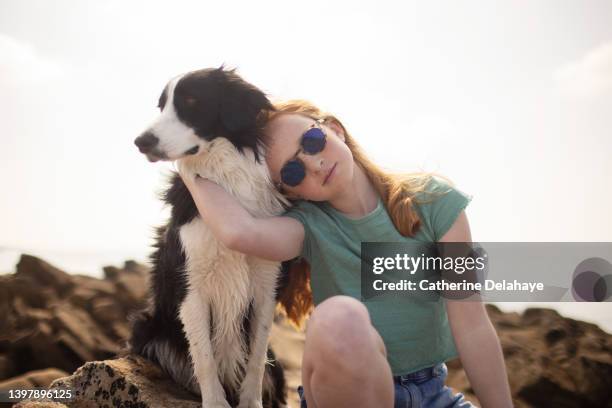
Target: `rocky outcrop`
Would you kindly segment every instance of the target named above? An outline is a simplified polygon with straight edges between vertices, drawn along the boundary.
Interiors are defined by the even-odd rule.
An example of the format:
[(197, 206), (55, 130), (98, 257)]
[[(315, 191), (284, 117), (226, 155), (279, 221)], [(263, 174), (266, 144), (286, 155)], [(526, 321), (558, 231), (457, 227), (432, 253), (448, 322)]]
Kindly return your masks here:
[[(57, 378), (52, 387), (73, 386), (79, 393), (76, 400), (66, 404), (72, 407), (199, 407), (198, 399), (182, 390), (168, 379), (155, 365), (139, 357), (127, 355), (117, 359), (116, 354), (122, 350), (129, 333), (127, 317), (130, 311), (138, 309), (144, 304), (147, 268), (129, 261), (122, 268), (106, 267), (104, 279), (67, 274), (39, 259), (24, 254), (14, 275), (0, 275), (0, 389), (15, 385), (46, 386)], [(612, 407), (612, 336), (595, 325), (566, 318), (549, 309), (528, 309), (523, 314), (502, 312), (494, 306), (487, 305), (488, 313), (498, 333), (503, 348), (515, 407)], [(300, 368), (304, 337), (278, 318), (272, 331), (272, 345), (288, 377), (290, 406), (298, 408), (294, 388), (300, 383)], [(448, 385), (464, 393), (471, 401), (478, 402), (458, 359), (447, 363), (449, 367)], [(66, 405), (48, 402), (22, 402), (16, 407), (61, 407)]]
[[(503, 349), (511, 390), (516, 407), (612, 407), (612, 336), (593, 324), (565, 318), (552, 309), (527, 309), (523, 314), (513, 313), (504, 313), (494, 306), (487, 305), (488, 314), (496, 329)], [(458, 359), (449, 363), (449, 385), (465, 393), (474, 401), (473, 391)]]
[(9, 275), (0, 275), (0, 381), (34, 370), (45, 369), (50, 367), (71, 373), (87, 361), (110, 359), (116, 355), (124, 344), (129, 332), (127, 313), (143, 306), (146, 287), (146, 268), (131, 262), (126, 262), (124, 268), (105, 268), (106, 279), (68, 274), (33, 256), (23, 255), (18, 263), (16, 273)]
[(49, 369), (37, 370), (28, 372), (21, 375), (1, 382), (0, 385), (0, 389), (20, 389), (38, 387), (49, 387), (52, 382), (56, 379), (69, 376), (67, 372), (53, 368), (47, 368)]
[[(153, 407), (196, 408), (201, 406), (200, 400), (177, 386), (155, 365), (142, 358), (133, 356), (105, 361), (88, 362), (80, 368), (71, 376), (56, 380), (50, 388), (71, 388), (76, 390), (75, 397), (72, 401), (64, 403), (72, 407), (87, 408), (112, 407), (139, 408)], [(15, 405), (16, 408), (31, 408), (35, 406), (30, 402), (23, 402)]]

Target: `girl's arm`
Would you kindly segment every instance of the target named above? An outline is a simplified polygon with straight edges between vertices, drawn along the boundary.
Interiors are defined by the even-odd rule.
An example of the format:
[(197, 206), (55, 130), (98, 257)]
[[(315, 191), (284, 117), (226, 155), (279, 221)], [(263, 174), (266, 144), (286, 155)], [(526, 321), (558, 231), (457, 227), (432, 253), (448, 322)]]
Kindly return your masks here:
[(194, 179), (183, 175), (183, 179), (195, 202), (201, 217), (214, 234), (224, 245), (233, 250), (273, 261), (283, 261), (295, 258), (301, 254), (304, 237), (304, 227), (300, 222), (292, 218), (280, 216), (264, 218), (255, 218), (231, 195), (214, 182), (198, 177)]
[[(457, 301), (447, 300), (446, 305), (451, 330), (464, 368), (470, 383), (483, 407), (513, 407), (511, 397), (502, 349), (495, 329), (490, 321), (483, 303), (479, 301)], [(450, 229), (439, 242), (471, 242), (471, 235), (468, 220), (463, 210)]]

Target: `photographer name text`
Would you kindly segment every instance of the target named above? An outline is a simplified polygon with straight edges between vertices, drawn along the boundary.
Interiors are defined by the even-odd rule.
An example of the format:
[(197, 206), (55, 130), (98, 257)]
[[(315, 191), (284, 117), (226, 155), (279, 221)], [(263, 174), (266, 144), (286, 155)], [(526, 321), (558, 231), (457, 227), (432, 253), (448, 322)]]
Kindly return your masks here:
[(377, 291), (413, 291), (417, 290), (428, 291), (471, 291), (475, 292), (484, 290), (489, 291), (516, 291), (535, 292), (544, 290), (544, 284), (540, 282), (520, 282), (516, 280), (509, 281), (505, 280), (499, 281), (485, 280), (484, 285), (480, 282), (450, 282), (441, 280), (435, 281), (430, 281), (425, 279), (418, 282), (407, 280), (402, 280), (395, 282), (386, 282), (381, 279), (373, 280), (373, 289)]

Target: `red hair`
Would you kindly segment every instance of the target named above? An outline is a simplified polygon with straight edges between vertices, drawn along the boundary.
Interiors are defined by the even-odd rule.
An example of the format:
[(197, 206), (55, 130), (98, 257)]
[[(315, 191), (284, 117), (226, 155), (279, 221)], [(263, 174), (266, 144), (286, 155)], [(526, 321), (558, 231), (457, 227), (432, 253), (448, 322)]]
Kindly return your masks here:
[[(369, 159), (363, 150), (349, 133), (341, 122), (333, 115), (324, 112), (310, 102), (303, 100), (292, 100), (275, 104), (275, 110), (268, 113), (267, 124), (282, 115), (291, 114), (302, 115), (317, 120), (321, 120), (325, 123), (334, 123), (342, 128), (345, 136), (345, 142), (351, 151), (355, 163), (363, 169), (368, 178), (379, 194), (394, 225), (401, 235), (412, 238), (418, 231), (420, 226), (420, 218), (413, 205), (416, 195), (425, 191), (423, 190), (434, 174), (425, 172), (400, 174), (386, 171)], [(280, 295), (279, 302), (286, 315), (296, 326), (300, 327), (313, 308), (312, 293), (310, 287), (310, 266), (305, 260), (301, 259), (293, 262), (289, 272), (289, 283), (287, 287)]]

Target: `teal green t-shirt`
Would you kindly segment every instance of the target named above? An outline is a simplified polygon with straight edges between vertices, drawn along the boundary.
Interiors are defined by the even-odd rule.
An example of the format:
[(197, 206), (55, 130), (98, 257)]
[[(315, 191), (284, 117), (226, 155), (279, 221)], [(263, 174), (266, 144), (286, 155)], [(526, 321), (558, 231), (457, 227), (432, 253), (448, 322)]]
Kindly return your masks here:
[(311, 267), (311, 286), (315, 306), (331, 296), (346, 295), (362, 301), (369, 311), (372, 323), (383, 339), (387, 350), (388, 361), (394, 375), (402, 375), (441, 363), (458, 356), (448, 322), (444, 299), (440, 297), (433, 301), (406, 294), (399, 296), (378, 296), (364, 301), (361, 296), (361, 242), (390, 242), (429, 243), (438, 241), (450, 228), (459, 214), (467, 205), (472, 198), (438, 178), (432, 178), (425, 187), (425, 192), (418, 196), (415, 205), (421, 220), (420, 229), (414, 237), (403, 237), (395, 228), (381, 200), (371, 213), (359, 219), (348, 218), (325, 202), (300, 201), (285, 214), (300, 221), (304, 225), (305, 235), (301, 256), (308, 261)]

